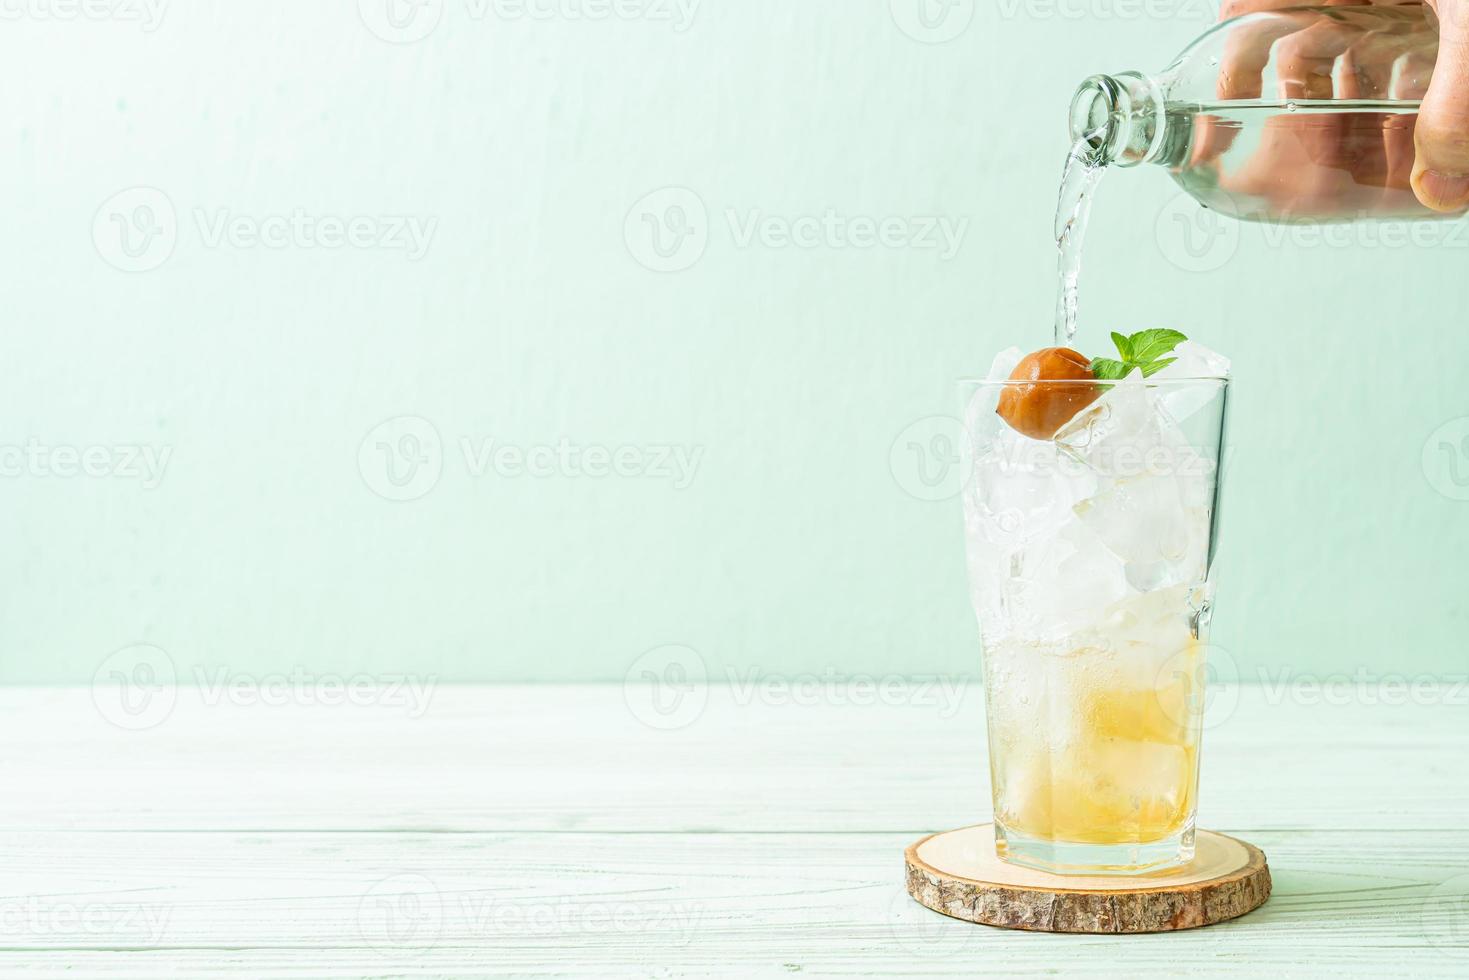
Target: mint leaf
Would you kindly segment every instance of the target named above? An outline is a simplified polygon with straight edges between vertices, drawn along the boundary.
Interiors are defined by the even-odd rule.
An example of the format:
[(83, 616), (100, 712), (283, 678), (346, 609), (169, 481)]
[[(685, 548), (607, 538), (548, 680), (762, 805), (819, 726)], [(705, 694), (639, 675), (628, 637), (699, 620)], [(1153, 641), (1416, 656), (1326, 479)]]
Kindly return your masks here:
[(1119, 360), (1103, 358), (1098, 358), (1091, 361), (1090, 368), (1095, 377), (1101, 380), (1121, 380), (1127, 376), (1133, 368)]
[(1162, 360), (1152, 362), (1142, 367), (1142, 372), (1144, 377), (1150, 377), (1173, 363), (1177, 362), (1177, 358), (1167, 358)]
[(1130, 360), (1139, 365), (1144, 366), (1173, 351), (1179, 344), (1188, 338), (1179, 331), (1168, 329), (1151, 329), (1134, 334), (1129, 339)]
[(1111, 337), (1124, 363), (1133, 360), (1133, 348), (1130, 339), (1117, 332), (1112, 332)]
[(1122, 380), (1135, 370), (1141, 370), (1143, 377), (1150, 377), (1175, 362), (1177, 358), (1167, 357), (1179, 344), (1188, 338), (1180, 332), (1170, 329), (1149, 329), (1126, 336), (1116, 332), (1110, 333), (1121, 359), (1099, 358), (1092, 361), (1090, 366), (1093, 374), (1100, 380)]

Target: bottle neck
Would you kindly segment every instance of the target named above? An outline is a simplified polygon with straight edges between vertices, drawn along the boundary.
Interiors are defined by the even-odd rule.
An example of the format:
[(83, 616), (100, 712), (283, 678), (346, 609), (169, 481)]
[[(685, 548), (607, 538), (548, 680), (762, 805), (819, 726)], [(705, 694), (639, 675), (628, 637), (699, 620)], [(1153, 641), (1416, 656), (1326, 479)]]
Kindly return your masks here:
[(1069, 130), (1074, 143), (1086, 142), (1096, 163), (1126, 167), (1146, 162), (1163, 162), (1167, 121), (1161, 86), (1154, 80), (1135, 72), (1114, 75), (1094, 75), (1082, 83), (1072, 101)]

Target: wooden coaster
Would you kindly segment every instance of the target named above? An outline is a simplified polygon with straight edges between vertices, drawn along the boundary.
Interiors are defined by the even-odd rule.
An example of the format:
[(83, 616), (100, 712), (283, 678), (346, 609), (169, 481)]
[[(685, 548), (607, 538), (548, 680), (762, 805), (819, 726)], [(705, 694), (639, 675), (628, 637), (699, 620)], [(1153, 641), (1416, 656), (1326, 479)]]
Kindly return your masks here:
[(1110, 877), (1057, 875), (1004, 863), (995, 853), (992, 823), (927, 836), (906, 849), (907, 891), (918, 903), (945, 915), (981, 924), (1033, 931), (1080, 933), (1140, 933), (1178, 930), (1210, 925), (1244, 915), (1263, 904), (1271, 894), (1271, 878), (1264, 853), (1248, 843), (1217, 833), (1198, 831), (1195, 860), (1186, 866), (1143, 875)]

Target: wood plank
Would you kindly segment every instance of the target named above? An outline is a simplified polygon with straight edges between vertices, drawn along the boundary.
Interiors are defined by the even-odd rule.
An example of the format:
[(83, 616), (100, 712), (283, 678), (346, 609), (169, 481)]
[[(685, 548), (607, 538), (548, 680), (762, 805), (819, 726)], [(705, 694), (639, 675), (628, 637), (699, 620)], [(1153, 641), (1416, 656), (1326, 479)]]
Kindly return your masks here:
[(903, 893), (902, 850), (925, 832), (987, 818), (982, 698), (977, 686), (937, 704), (914, 686), (890, 703), (856, 704), (840, 689), (802, 705), (713, 684), (703, 710), (672, 731), (650, 726), (617, 686), (439, 688), (421, 716), (390, 704), (355, 706), (211, 704), (186, 691), (159, 725), (138, 732), (113, 726), (85, 689), (4, 689), (0, 702), (0, 970), (4, 976), (317, 975), (944, 975), (1044, 975), (1083, 961), (1097, 976), (1331, 974), (1350, 976), (1469, 975), (1469, 755), (1465, 708), (1442, 689), (1422, 705), (1381, 705), (1362, 692), (1340, 704), (1311, 703), (1262, 688), (1225, 689), (1204, 752), (1203, 823), (1263, 846), (1275, 874), (1275, 898), (1249, 917), (1196, 933), (1122, 938), (1009, 934), (949, 920), (921, 908)]
[(459, 834), (9, 833), (0, 835), (0, 865), (6, 869), (0, 909), (0, 973), (8, 977), (203, 975), (233, 969), (255, 976), (338, 975), (790, 975), (1040, 975), (1084, 963), (1099, 975), (1239, 975), (1443, 976), (1469, 973), (1469, 835), (1463, 832), (1355, 833), (1243, 830), (1270, 853), (1277, 885), (1272, 901), (1244, 919), (1195, 932), (1129, 937), (1040, 935), (976, 927), (922, 909), (902, 889), (902, 850), (912, 839), (896, 834)]
[[(970, 684), (949, 704), (938, 689), (911, 687), (895, 703), (858, 705), (843, 691), (808, 704), (783, 703), (726, 685), (710, 685), (705, 708), (685, 727), (667, 731), (648, 726), (628, 708), (621, 685), (439, 687), (419, 718), (400, 706), (209, 705), (195, 692), (181, 692), (171, 714), (154, 728), (131, 732), (108, 722), (85, 689), (11, 689), (0, 692), (0, 829), (503, 831), (761, 831), (924, 832), (989, 820), (982, 691)], [(1443, 688), (1428, 705), (1305, 704), (1247, 685), (1216, 696), (1237, 706), (1204, 740), (1201, 823), (1205, 827), (1451, 829), (1469, 812), (1469, 712)]]

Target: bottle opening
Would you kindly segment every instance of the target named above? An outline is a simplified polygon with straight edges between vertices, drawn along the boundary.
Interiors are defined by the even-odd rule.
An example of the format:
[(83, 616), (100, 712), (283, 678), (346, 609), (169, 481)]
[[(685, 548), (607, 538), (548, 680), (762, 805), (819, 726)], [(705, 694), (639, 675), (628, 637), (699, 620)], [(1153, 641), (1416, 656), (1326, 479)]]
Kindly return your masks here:
[(1088, 148), (1096, 163), (1110, 162), (1108, 148), (1115, 140), (1120, 116), (1118, 101), (1124, 90), (1107, 75), (1095, 75), (1085, 80), (1074, 95), (1070, 111), (1070, 134), (1074, 144)]
[(1150, 79), (1133, 71), (1116, 75), (1094, 75), (1082, 83), (1072, 101), (1070, 127), (1073, 143), (1087, 147), (1092, 163), (1130, 167), (1152, 158), (1158, 149), (1163, 126), (1163, 108), (1158, 86)]

